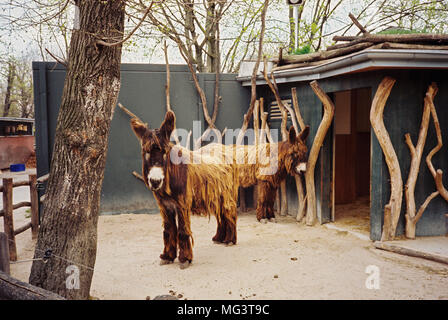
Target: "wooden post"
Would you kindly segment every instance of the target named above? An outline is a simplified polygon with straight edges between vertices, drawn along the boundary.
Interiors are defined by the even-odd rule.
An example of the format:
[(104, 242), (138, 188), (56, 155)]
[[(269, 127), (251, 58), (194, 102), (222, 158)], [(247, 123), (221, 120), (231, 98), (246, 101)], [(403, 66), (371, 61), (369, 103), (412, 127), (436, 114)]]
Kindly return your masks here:
[(3, 200), (4, 222), (4, 230), (9, 240), (9, 245), (10, 261), (17, 261), (17, 253), (15, 240), (13, 218), (13, 178), (3, 178)]
[(306, 186), (307, 207), (306, 220), (306, 224), (310, 226), (314, 224), (317, 218), (317, 208), (315, 188), (315, 179), (314, 175), (315, 171), (315, 167), (318, 159), (320, 150), (323, 144), (325, 137), (333, 119), (334, 113), (334, 105), (332, 101), (324, 91), (320, 87), (316, 81), (312, 81), (310, 85), (314, 92), (322, 103), (324, 107), (324, 114), (315, 136), (309, 155), (307, 165), (305, 176)]
[(38, 196), (37, 189), (37, 179), (36, 175), (29, 175), (30, 194), (31, 210), (31, 225), (32, 239), (36, 239), (38, 234), (39, 220)]
[(399, 162), (387, 130), (384, 124), (383, 117), (384, 109), (392, 88), (394, 85), (396, 80), (390, 77), (385, 77), (379, 85), (372, 103), (370, 114), (370, 120), (372, 128), (383, 152), (390, 176), (391, 189), (389, 202), (384, 209), (384, 217), (383, 230), (381, 240), (384, 241), (394, 239), (397, 225), (399, 220), (401, 210), (403, 190), (403, 182)]
[(4, 272), (9, 275), (10, 273), (9, 252), (8, 238), (6, 234), (2, 232), (0, 232), (0, 271)]

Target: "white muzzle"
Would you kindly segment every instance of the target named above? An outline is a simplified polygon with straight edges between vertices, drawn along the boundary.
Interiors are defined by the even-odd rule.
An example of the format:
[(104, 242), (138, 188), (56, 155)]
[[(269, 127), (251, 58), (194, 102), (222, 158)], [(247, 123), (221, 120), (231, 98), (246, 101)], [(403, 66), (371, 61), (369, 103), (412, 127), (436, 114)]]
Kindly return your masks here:
[(148, 174), (148, 183), (150, 188), (155, 191), (161, 188), (163, 184), (164, 175), (163, 171), (161, 167), (152, 167)]
[(305, 173), (306, 171), (306, 162), (302, 162), (296, 167), (296, 171), (299, 175), (301, 173)]

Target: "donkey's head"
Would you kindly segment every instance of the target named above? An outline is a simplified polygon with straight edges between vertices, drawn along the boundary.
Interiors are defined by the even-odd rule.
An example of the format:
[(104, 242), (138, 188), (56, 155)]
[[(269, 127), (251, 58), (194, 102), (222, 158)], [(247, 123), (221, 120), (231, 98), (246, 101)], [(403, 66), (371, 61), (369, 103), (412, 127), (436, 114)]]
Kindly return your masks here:
[(301, 174), (306, 171), (307, 155), (307, 151), (306, 140), (309, 134), (309, 126), (306, 126), (297, 136), (295, 130), (292, 126), (289, 131), (289, 137), (284, 149), (284, 156), (286, 168), (289, 174), (294, 175)]
[(168, 111), (162, 124), (159, 129), (149, 129), (147, 125), (137, 118), (133, 118), (131, 121), (131, 126), (135, 134), (141, 143), (141, 147), (143, 167), (143, 176), (145, 183), (151, 190), (156, 191), (162, 188), (165, 178), (167, 160), (171, 148), (170, 139), (171, 134), (175, 127), (175, 116), (172, 111)]

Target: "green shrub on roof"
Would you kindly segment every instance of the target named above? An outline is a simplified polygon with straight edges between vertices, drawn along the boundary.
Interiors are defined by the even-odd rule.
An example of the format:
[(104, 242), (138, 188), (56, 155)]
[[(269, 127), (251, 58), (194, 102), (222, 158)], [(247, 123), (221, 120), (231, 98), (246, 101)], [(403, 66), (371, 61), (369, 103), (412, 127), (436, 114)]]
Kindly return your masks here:
[(377, 34), (382, 35), (392, 35), (397, 34), (395, 35), (406, 34), (416, 34), (429, 33), (424, 30), (413, 30), (398, 28), (391, 28), (387, 29), (377, 33)]
[(307, 54), (311, 52), (311, 46), (309, 45), (305, 45), (305, 46), (297, 48), (298, 49), (292, 50), (290, 54), (295, 55), (300, 55)]

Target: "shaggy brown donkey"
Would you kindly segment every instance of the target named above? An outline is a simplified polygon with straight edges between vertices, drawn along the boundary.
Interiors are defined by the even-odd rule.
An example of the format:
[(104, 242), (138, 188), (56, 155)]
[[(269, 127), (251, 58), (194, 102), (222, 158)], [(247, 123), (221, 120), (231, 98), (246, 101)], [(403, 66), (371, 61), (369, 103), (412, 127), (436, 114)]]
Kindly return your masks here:
[(172, 263), (177, 255), (177, 248), (179, 248), (179, 259), (182, 269), (189, 266), (193, 258), (192, 246), (193, 242), (190, 224), (190, 214), (195, 214), (208, 216), (212, 214), (216, 217), (218, 225), (213, 241), (228, 244), (236, 244), (237, 238), (236, 230), (237, 214), (236, 206), (237, 188), (235, 166), (221, 163), (215, 158), (192, 151), (170, 142), (170, 136), (175, 127), (175, 116), (173, 112), (168, 111), (162, 124), (159, 129), (150, 129), (136, 117), (131, 120), (131, 127), (141, 143), (143, 166), (142, 171), (145, 184), (153, 193), (158, 203), (163, 221), (163, 228), (164, 250), (160, 256), (162, 264)]
[(289, 129), (289, 140), (271, 144), (268, 143), (256, 145), (234, 145), (210, 144), (199, 149), (206, 154), (224, 158), (223, 162), (236, 165), (237, 169), (239, 186), (244, 187), (252, 186), (258, 183), (258, 194), (256, 214), (259, 221), (265, 222), (266, 220), (275, 221), (275, 216), (273, 208), (277, 189), (282, 181), (288, 174), (293, 176), (302, 174), (306, 171), (307, 151), (306, 140), (309, 134), (309, 125), (296, 136), (293, 126)]

